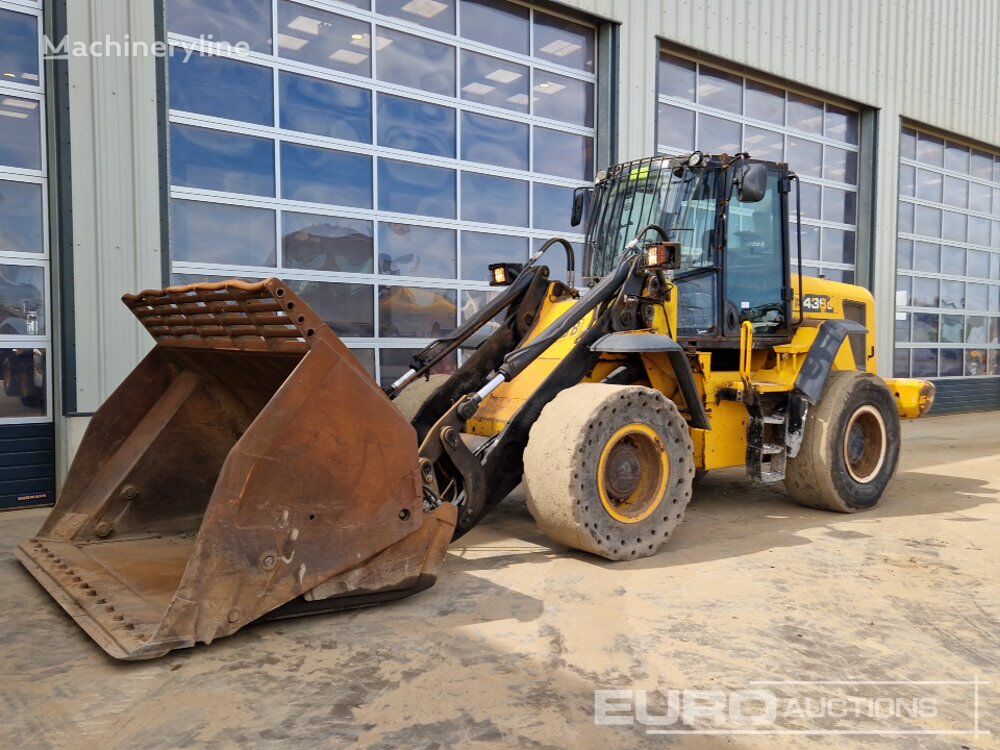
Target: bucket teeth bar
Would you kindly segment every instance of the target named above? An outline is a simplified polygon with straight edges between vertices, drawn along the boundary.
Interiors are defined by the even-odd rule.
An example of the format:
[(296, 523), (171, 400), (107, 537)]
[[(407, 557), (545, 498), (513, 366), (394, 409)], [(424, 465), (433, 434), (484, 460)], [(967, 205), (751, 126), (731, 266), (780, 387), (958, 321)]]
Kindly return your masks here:
[(261, 617), (297, 611), (327, 611), (406, 595), (429, 586), (457, 521), (454, 505), (425, 511), (415, 432), (329, 326), (280, 280), (271, 279), (257, 283), (228, 282), (177, 287), (122, 298), (157, 343), (154, 348), (92, 417), (55, 507), (36, 537), (15, 550), (18, 558), (70, 615), (113, 657), (139, 660), (224, 636)]

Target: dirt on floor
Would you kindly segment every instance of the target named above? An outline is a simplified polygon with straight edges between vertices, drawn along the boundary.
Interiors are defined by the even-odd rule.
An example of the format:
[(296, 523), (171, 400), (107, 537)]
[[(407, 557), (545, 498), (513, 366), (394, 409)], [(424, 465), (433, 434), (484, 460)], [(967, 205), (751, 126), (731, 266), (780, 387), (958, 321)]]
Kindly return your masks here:
[[(757, 488), (736, 471), (705, 477), (676, 536), (652, 558), (616, 564), (556, 547), (537, 531), (519, 492), (450, 551), (437, 586), (406, 600), (368, 610), (255, 625), (227, 639), (148, 662), (118, 663), (106, 656), (13, 559), (10, 548), (36, 531), (45, 511), (0, 513), (0, 745), (12, 748), (313, 748), (318, 747), (445, 748), (832, 747), (997, 748), (1000, 725), (1000, 412), (926, 419), (904, 425), (905, 446), (898, 475), (879, 508), (851, 517), (798, 507), (777, 488)], [(993, 733), (973, 735), (977, 692), (979, 728)], [(600, 711), (619, 724), (596, 723)], [(846, 680), (880, 684), (814, 684)]]

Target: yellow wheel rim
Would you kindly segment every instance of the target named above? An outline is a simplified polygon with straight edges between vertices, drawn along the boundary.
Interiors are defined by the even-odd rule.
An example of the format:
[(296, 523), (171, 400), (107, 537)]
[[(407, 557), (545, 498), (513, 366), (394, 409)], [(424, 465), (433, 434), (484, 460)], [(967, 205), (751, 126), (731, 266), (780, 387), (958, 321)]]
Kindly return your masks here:
[(599, 459), (597, 483), (600, 500), (607, 513), (618, 522), (630, 524), (639, 523), (651, 515), (657, 508), (665, 492), (670, 475), (669, 456), (658, 434), (646, 424), (633, 423), (622, 427), (614, 433), (604, 446)]

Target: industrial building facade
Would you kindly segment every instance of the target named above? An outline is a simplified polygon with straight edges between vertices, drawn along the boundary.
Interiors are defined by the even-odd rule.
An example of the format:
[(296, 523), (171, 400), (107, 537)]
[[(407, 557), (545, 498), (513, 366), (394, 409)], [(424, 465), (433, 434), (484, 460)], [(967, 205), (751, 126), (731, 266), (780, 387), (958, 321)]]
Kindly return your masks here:
[(0, 412), (0, 508), (50, 502), (90, 415), (139, 360), (151, 343), (118, 301), (123, 292), (213, 278), (284, 278), (326, 318), (376, 379), (389, 382), (405, 368), (409, 355), (488, 298), (487, 263), (522, 259), (553, 234), (579, 244), (584, 237), (568, 221), (572, 193), (613, 162), (658, 153), (747, 150), (757, 157), (786, 161), (800, 175), (804, 272), (868, 286), (877, 298), (881, 372), (935, 379), (939, 412), (1000, 407), (1000, 8), (994, 2), (709, 0), (578, 0), (571, 2), (488, 0), (0, 0)]

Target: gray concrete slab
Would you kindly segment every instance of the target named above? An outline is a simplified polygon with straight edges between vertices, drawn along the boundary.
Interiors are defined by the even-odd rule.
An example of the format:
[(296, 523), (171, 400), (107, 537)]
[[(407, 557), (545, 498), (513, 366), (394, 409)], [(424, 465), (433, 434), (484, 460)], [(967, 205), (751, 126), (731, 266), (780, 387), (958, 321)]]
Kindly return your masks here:
[[(19, 566), (9, 550), (37, 530), (45, 511), (0, 513), (0, 745), (12, 748), (116, 748), (511, 747), (541, 748), (722, 747), (984, 747), (996, 746), (1000, 652), (1000, 414), (936, 417), (904, 425), (905, 448), (900, 471), (883, 504), (872, 512), (847, 516), (800, 508), (775, 489), (754, 488), (737, 471), (706, 477), (676, 537), (653, 558), (614, 564), (554, 547), (538, 532), (517, 493), (490, 519), (452, 548), (437, 586), (412, 598), (375, 609), (253, 626), (233, 637), (150, 662), (117, 663), (105, 656)], [(980, 687), (980, 721), (995, 734), (974, 736), (652, 736), (641, 726), (594, 726), (595, 690), (747, 689), (753, 680), (993, 680), (994, 682)], [(939, 716), (912, 718), (907, 727), (942, 730), (971, 723), (971, 700), (948, 698)], [(784, 727), (843, 726), (833, 721), (785, 720)]]

